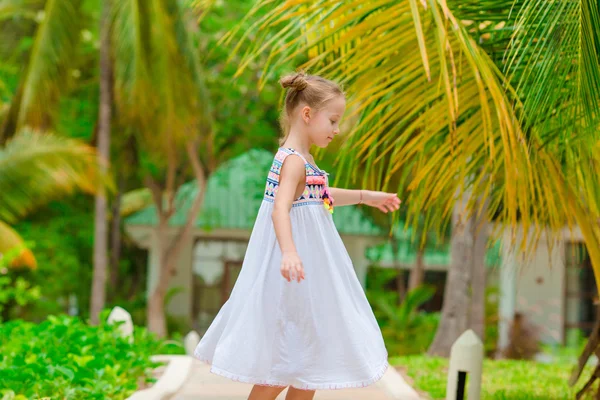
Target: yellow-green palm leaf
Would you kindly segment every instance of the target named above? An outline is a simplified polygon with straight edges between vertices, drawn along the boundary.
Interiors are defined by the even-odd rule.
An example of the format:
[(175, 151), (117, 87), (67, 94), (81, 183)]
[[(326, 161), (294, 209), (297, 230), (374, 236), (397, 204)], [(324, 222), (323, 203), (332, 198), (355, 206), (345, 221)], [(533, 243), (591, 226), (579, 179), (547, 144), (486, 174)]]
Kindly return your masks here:
[[(264, 0), (258, 6), (271, 7), (271, 11), (244, 34), (244, 38), (252, 36), (255, 47), (246, 57), (240, 68), (244, 68), (260, 52), (269, 50), (271, 63), (266, 65), (264, 77), (272, 78), (270, 66), (284, 64), (299, 54), (309, 54), (310, 60), (302, 67), (342, 82), (349, 93), (350, 117), (357, 116), (359, 121), (349, 134), (341, 148), (339, 159), (343, 178), (358, 178), (363, 185), (386, 189), (392, 175), (400, 176), (398, 190), (403, 197), (409, 220), (416, 225), (419, 215), (426, 213), (426, 227), (442, 229), (458, 195), (467, 189), (473, 194), (468, 207), (472, 212), (477, 198), (490, 198), (489, 216), (504, 225), (534, 232), (534, 241), (522, 245), (534, 244), (547, 227), (556, 234), (566, 225), (579, 224), (585, 232), (596, 270), (600, 272), (600, 252), (595, 251), (600, 237), (590, 223), (589, 195), (598, 191), (598, 183), (587, 179), (597, 168), (597, 163), (586, 166), (589, 172), (576, 184), (566, 183), (572, 172), (563, 170), (563, 158), (541, 140), (543, 136), (529, 129), (523, 131), (520, 125), (530, 118), (531, 109), (522, 103), (524, 94), (516, 92), (493, 61), (502, 62), (504, 47), (492, 58), (484, 50), (485, 41), (500, 36), (502, 45), (509, 42), (497, 33), (505, 31), (510, 18), (511, 4), (505, 1), (493, 3), (504, 21), (484, 13), (491, 3), (437, 0), (320, 1), (294, 0), (275, 2)], [(573, 145), (567, 153), (575, 161), (582, 150)], [(514, 12), (522, 14), (527, 2), (517, 1)], [(233, 31), (225, 40), (238, 38)]]
[(9, 141), (4, 148), (0, 148), (0, 220), (12, 224), (38, 206), (60, 196), (72, 193), (76, 190), (81, 190), (92, 193), (109, 182), (108, 178), (100, 174), (96, 153), (93, 148), (78, 141), (47, 134), (38, 134), (31, 132), (24, 132), (18, 134)]
[(35, 10), (32, 8), (40, 1), (32, 0), (0, 0), (0, 21), (5, 19), (9, 19), (18, 16), (23, 16), (29, 18), (35, 18), (36, 14)]
[(37, 266), (37, 262), (32, 252), (26, 247), (24, 242), (17, 232), (8, 225), (1, 221), (0, 222), (0, 258), (8, 257), (10, 260), (9, 267), (19, 267), (23, 266), (35, 269)]
[(155, 149), (164, 159), (164, 152), (172, 138), (188, 140), (191, 127), (203, 123), (207, 126), (211, 125), (208, 94), (204, 86), (203, 75), (199, 62), (199, 56), (193, 43), (195, 33), (186, 27), (191, 20), (181, 2), (172, 0), (167, 1), (155, 0), (146, 1), (132, 0), (113, 2), (112, 16), (113, 20), (112, 34), (114, 46), (115, 69), (115, 101), (121, 112), (120, 117), (137, 131), (143, 133), (143, 145)]
[[(402, 169), (411, 180), (402, 182), (400, 188), (413, 221), (423, 208), (437, 207), (442, 217), (449, 215), (456, 191), (464, 191), (466, 183), (476, 195), (490, 195), (495, 197), (494, 205), (504, 204), (506, 217), (516, 222), (518, 209), (529, 209), (531, 199), (516, 194), (533, 191), (529, 177), (517, 178), (517, 170), (529, 168), (528, 150), (503, 87), (502, 76), (486, 53), (482, 51), (443, 1), (418, 2), (414, 0), (405, 2), (381, 1), (372, 2), (352, 1), (284, 1), (262, 20), (256, 23), (254, 34), (261, 29), (283, 22), (285, 27), (265, 41), (257, 40), (257, 49), (247, 57), (248, 62), (256, 52), (270, 48), (273, 60), (280, 64), (299, 53), (305, 52), (313, 56), (304, 67), (342, 82), (350, 93), (349, 111), (361, 117), (342, 147), (340, 160), (346, 176), (362, 177), (362, 183), (374, 187), (385, 188), (390, 175)], [(488, 176), (506, 176), (506, 191), (493, 191)]]
[(121, 216), (126, 217), (152, 204), (153, 200), (151, 191), (147, 188), (140, 188), (126, 193), (122, 196), (121, 203), (120, 212)]
[(22, 77), (19, 90), (13, 101), (13, 113), (15, 117), (15, 132), (25, 126), (46, 129), (50, 128), (54, 116), (53, 112), (61, 94), (68, 86), (70, 76), (68, 67), (74, 57), (79, 40), (80, 22), (79, 8), (80, 0), (48, 0), (41, 15), (42, 19), (36, 32), (33, 45), (25, 71)]

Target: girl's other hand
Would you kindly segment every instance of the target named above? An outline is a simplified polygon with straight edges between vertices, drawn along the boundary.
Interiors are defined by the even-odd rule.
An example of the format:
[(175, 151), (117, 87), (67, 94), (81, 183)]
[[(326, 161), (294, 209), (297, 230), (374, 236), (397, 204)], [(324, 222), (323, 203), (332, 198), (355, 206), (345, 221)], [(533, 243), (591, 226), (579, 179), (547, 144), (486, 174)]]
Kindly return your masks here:
[(283, 277), (290, 282), (297, 279), (298, 283), (300, 283), (300, 280), (304, 279), (304, 270), (302, 262), (297, 252), (294, 251), (290, 252), (283, 252), (282, 257), (280, 270)]
[(363, 203), (370, 206), (375, 207), (386, 213), (389, 211), (393, 212), (399, 209), (401, 201), (398, 197), (397, 193), (389, 193), (377, 191), (363, 191), (364, 198)]

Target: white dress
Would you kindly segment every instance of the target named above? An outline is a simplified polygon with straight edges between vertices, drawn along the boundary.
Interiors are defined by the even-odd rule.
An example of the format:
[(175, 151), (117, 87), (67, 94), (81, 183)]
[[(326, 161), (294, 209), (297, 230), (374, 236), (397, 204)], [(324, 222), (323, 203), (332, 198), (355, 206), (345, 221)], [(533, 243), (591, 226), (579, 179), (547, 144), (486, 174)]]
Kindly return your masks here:
[[(329, 191), (327, 173), (315, 167), (292, 148), (279, 148), (268, 175), (265, 193), (251, 235), (240, 273), (229, 298), (220, 310), (194, 351), (195, 357), (210, 364), (213, 373), (244, 383), (278, 386), (290, 386), (306, 390), (340, 389), (366, 386), (380, 380), (388, 366), (388, 356), (379, 327), (354, 270), (352, 262), (336, 229), (330, 211), (323, 205)], [(305, 277), (300, 283), (284, 279), (280, 272), (281, 253), (271, 218), (274, 200), (278, 187), (280, 169), (286, 157), (292, 154), (299, 156), (305, 161), (307, 181), (303, 195), (294, 201), (290, 214), (293, 240), (304, 267)]]

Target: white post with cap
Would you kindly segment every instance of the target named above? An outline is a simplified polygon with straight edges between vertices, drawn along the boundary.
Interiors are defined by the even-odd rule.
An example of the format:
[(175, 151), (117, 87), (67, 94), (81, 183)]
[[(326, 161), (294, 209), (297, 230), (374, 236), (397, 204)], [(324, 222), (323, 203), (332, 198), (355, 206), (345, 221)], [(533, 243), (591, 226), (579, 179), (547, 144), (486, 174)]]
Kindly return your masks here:
[(465, 400), (465, 386), (467, 379), (467, 375), (469, 376), (468, 383), (468, 400), (480, 400), (481, 392), (482, 369), (484, 352), (484, 346), (480, 339), (473, 331), (469, 329), (462, 334), (453, 345), (451, 349), (447, 385), (446, 400)]

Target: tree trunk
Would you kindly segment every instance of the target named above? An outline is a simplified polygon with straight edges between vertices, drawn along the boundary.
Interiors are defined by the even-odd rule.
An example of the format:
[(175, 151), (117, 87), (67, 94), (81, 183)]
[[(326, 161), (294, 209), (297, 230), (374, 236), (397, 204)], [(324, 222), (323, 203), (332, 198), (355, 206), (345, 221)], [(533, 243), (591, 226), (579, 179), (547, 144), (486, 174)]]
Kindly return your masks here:
[(405, 273), (401, 268), (398, 268), (398, 273), (396, 277), (396, 282), (398, 297), (398, 305), (400, 305), (403, 301), (405, 297), (407, 292), (405, 283), (404, 279)]
[[(167, 333), (165, 306), (164, 302), (169, 285), (170, 277), (174, 275), (178, 257), (183, 244), (191, 235), (196, 219), (204, 200), (206, 185), (206, 176), (197, 154), (196, 143), (191, 141), (186, 144), (187, 152), (195, 174), (198, 187), (198, 192), (188, 213), (186, 223), (172, 240), (169, 240), (168, 221), (174, 212), (173, 201), (168, 201), (168, 208), (164, 211), (161, 190), (153, 179), (148, 177), (148, 183), (152, 193), (159, 215), (158, 239), (159, 245), (159, 276), (156, 288), (151, 293), (147, 306), (148, 329), (163, 338)], [(171, 190), (167, 183), (167, 192), (175, 196), (177, 190)], [(173, 178), (166, 181), (174, 182)], [(173, 157), (170, 163), (176, 161)], [(170, 165), (168, 169), (174, 166)]]
[[(474, 220), (471, 233), (473, 240), (473, 252), (471, 299), (470, 316), (470, 327), (479, 337), (483, 342), (485, 334), (486, 279), (485, 256), (488, 238), (487, 225), (487, 210), (488, 204), (485, 202), (481, 211)], [(481, 201), (477, 201), (477, 210), (481, 204)]]
[[(121, 206), (121, 199), (124, 189), (125, 182), (123, 177), (119, 177), (118, 191), (113, 201), (112, 214), (111, 240), (110, 263), (110, 285), (113, 289), (117, 287), (119, 274), (119, 265), (121, 250), (121, 214), (120, 210)], [(112, 290), (111, 293), (111, 300), (115, 299), (116, 291)]]
[(411, 291), (417, 287), (423, 284), (425, 271), (424, 260), (424, 254), (425, 250), (419, 246), (416, 257), (416, 262), (413, 268), (410, 273), (409, 282), (409, 291)]
[[(167, 335), (167, 329), (164, 300), (165, 302), (166, 289), (165, 284), (160, 280), (157, 287), (152, 293), (148, 301), (147, 311), (148, 319), (148, 329), (152, 332), (156, 333), (158, 337), (162, 338)], [(168, 280), (166, 284), (168, 287)]]
[(404, 280), (404, 272), (401, 267), (399, 262), (397, 262), (398, 248), (398, 241), (395, 237), (391, 237), (391, 245), (393, 253), (393, 259), (394, 259), (397, 271), (396, 280), (396, 287), (398, 295), (398, 306), (402, 303), (405, 297), (406, 293), (406, 286)]
[(469, 285), (471, 280), (472, 262), (472, 233), (473, 218), (466, 219), (466, 207), (469, 196), (465, 194), (454, 206), (452, 221), (451, 252), (451, 260), (446, 282), (444, 300), (440, 322), (434, 339), (428, 351), (429, 355), (449, 357), (451, 347), (456, 340), (466, 329), (468, 325), (469, 307)]
[[(110, 157), (110, 132), (112, 96), (111, 89), (110, 39), (110, 0), (104, 0), (102, 9), (101, 24), (100, 65), (100, 93), (97, 150), (101, 165), (101, 171), (105, 173)], [(90, 307), (91, 324), (97, 324), (99, 320), (99, 314), (105, 306), (107, 269), (108, 235), (107, 210), (107, 199), (105, 194), (101, 189), (96, 196), (95, 207), (94, 257), (92, 292)]]

